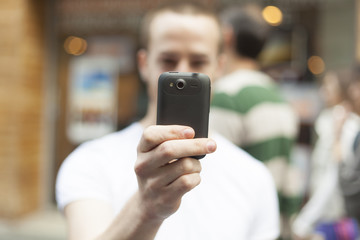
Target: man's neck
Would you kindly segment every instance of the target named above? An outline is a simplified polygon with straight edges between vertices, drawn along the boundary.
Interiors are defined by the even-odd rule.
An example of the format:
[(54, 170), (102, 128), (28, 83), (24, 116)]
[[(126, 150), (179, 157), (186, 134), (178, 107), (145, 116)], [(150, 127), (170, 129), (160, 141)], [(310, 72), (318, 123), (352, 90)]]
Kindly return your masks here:
[(151, 104), (149, 101), (148, 108), (146, 115), (140, 120), (140, 124), (142, 125), (143, 128), (149, 127), (148, 126), (156, 124), (156, 104)]
[(241, 69), (258, 70), (260, 69), (259, 65), (257, 61), (249, 58), (245, 58), (236, 56), (234, 54), (230, 54), (227, 56), (229, 56), (227, 60), (227, 64), (225, 68), (225, 74), (229, 74), (230, 73)]

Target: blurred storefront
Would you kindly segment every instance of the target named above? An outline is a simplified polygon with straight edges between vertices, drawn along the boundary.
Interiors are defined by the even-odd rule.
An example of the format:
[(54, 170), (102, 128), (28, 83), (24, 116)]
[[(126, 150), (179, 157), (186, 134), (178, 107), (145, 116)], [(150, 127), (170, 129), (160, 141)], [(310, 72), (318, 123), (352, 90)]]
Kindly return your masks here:
[[(148, 1), (140, 0), (1, 0), (0, 5), (0, 191), (0, 219), (18, 219), (51, 206), (55, 206), (54, 193), (55, 178), (60, 164), (71, 151), (82, 142), (122, 128), (142, 115), (146, 109), (144, 89), (136, 71), (137, 29), (140, 18), (146, 10), (167, 0)], [(299, 145), (306, 146), (305, 153), (312, 145), (312, 125), (322, 105), (317, 93), (318, 81), (327, 69), (349, 66), (360, 57), (358, 30), (359, 0), (282, 0), (274, 1), (202, 0), (217, 9), (227, 5), (242, 2), (255, 2), (264, 7), (274, 4), (280, 11), (280, 16), (270, 11), (270, 21), (273, 26), (272, 37), (261, 58), (264, 70), (274, 77), (281, 85), (285, 95), (298, 111), (301, 117), (301, 130), (299, 136)]]

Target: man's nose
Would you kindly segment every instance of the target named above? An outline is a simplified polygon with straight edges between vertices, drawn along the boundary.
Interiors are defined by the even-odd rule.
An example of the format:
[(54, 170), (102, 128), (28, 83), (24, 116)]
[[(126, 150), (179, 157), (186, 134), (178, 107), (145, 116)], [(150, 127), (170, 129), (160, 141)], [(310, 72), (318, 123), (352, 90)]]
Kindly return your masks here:
[(179, 62), (177, 67), (177, 71), (182, 72), (192, 72), (192, 71), (189, 61), (185, 60), (183, 60)]

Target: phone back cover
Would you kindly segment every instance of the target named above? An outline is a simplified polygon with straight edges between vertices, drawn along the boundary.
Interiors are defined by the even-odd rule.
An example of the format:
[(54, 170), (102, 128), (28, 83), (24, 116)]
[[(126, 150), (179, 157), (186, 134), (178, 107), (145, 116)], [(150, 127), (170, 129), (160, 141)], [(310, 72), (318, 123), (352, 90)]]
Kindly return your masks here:
[[(176, 73), (166, 72), (159, 77), (158, 90), (158, 99), (157, 124), (162, 125), (170, 125), (174, 124), (190, 126), (195, 130), (195, 138), (202, 138), (208, 136), (209, 106), (210, 104), (210, 80), (208, 76), (200, 73)], [(175, 87), (176, 86), (170, 87), (171, 82), (175, 81), (180, 78), (183, 79), (187, 82), (185, 89), (180, 90)]]

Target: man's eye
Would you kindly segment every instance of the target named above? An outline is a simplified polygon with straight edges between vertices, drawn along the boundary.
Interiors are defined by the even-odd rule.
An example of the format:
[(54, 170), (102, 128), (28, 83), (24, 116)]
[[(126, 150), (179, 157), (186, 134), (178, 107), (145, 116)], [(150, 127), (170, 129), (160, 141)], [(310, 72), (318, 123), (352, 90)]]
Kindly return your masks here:
[(176, 65), (176, 60), (174, 59), (161, 59), (161, 62), (165, 65), (169, 66)]
[(206, 65), (207, 63), (207, 61), (199, 60), (201, 61), (193, 61), (191, 64), (193, 68), (200, 68)]

